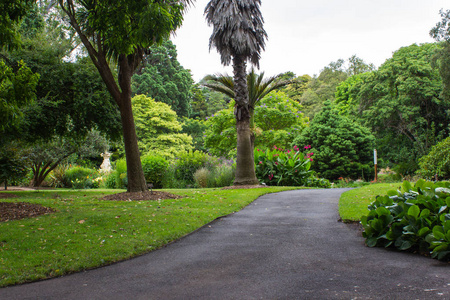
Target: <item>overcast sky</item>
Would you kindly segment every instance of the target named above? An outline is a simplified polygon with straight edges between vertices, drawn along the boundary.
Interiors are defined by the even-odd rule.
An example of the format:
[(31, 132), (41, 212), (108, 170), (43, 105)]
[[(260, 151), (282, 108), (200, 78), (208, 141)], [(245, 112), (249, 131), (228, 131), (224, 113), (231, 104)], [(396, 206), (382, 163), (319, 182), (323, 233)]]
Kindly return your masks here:
[[(355, 54), (367, 63), (373, 63), (377, 68), (400, 47), (434, 41), (429, 35), (430, 30), (441, 19), (439, 13), (440, 8), (450, 9), (450, 1), (446, 0), (262, 0), (261, 10), (265, 22), (264, 27), (269, 36), (260, 63), (260, 71), (265, 71), (266, 77), (289, 71), (293, 72), (298, 76), (305, 74), (314, 75), (331, 62), (340, 59), (347, 59)], [(232, 69), (223, 67), (220, 62), (220, 57), (214, 48), (209, 51), (209, 40), (212, 30), (206, 23), (203, 13), (208, 0), (196, 0), (194, 6), (187, 11), (183, 25), (172, 39), (177, 48), (179, 61), (184, 68), (190, 69), (196, 83), (206, 75), (227, 72), (232, 75)]]

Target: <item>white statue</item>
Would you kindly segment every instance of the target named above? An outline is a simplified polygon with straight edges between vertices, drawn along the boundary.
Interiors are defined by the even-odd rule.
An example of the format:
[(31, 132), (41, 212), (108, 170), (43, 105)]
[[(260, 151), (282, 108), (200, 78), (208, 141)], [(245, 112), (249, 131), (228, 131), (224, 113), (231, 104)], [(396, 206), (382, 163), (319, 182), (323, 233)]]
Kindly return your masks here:
[(102, 158), (103, 156), (103, 161), (100, 167), (100, 172), (103, 173), (108, 173), (112, 171), (111, 163), (110, 162), (110, 158), (111, 154), (107, 151), (106, 152), (101, 154)]

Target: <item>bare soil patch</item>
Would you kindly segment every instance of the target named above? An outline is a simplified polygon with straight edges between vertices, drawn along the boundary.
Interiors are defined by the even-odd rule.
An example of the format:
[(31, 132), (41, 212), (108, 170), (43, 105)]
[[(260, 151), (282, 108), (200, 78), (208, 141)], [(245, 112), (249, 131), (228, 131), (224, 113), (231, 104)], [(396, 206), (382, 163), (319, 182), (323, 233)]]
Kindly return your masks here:
[(34, 217), (45, 214), (51, 213), (56, 210), (36, 204), (27, 203), (23, 202), (0, 202), (0, 222), (5, 222), (13, 220), (17, 220), (21, 219)]
[(152, 200), (173, 199), (178, 199), (183, 197), (181, 196), (172, 194), (167, 192), (156, 191), (150, 192), (152, 191), (149, 191), (145, 192), (126, 192), (109, 195), (102, 197), (101, 200), (105, 200), (128, 201), (137, 201)]

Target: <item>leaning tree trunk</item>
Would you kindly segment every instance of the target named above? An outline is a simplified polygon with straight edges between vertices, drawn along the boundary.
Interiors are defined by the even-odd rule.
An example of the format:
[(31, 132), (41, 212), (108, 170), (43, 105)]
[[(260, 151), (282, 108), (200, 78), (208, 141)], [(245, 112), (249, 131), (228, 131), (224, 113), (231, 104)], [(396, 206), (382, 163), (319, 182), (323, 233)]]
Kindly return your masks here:
[(134, 69), (133, 67), (135, 56), (131, 55), (129, 56), (121, 55), (119, 58), (119, 65), (120, 69), (118, 79), (121, 90), (119, 105), (120, 110), (126, 159), (128, 184), (127, 189), (128, 192), (143, 192), (148, 190), (140, 158), (140, 154), (132, 109), (131, 98), (131, 79)]
[(250, 126), (250, 109), (249, 105), (246, 66), (246, 62), (238, 56), (233, 57), (234, 85), (235, 99), (236, 105), (235, 110), (237, 137), (237, 159), (234, 185), (251, 185), (258, 184), (259, 182), (256, 177), (253, 155), (252, 134)]

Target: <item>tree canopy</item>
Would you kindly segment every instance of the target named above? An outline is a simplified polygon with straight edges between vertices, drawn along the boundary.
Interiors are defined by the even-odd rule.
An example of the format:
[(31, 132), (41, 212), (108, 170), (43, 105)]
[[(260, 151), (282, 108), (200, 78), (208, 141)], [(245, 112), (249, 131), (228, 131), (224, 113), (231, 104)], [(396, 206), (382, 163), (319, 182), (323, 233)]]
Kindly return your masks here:
[[(307, 125), (308, 119), (303, 116), (301, 105), (287, 97), (285, 93), (273, 91), (263, 98), (255, 108), (255, 147), (262, 148), (271, 148), (276, 145), (285, 149), (289, 147), (296, 136), (301, 133)], [(218, 112), (208, 119), (206, 123), (207, 128), (205, 132), (205, 146), (210, 153), (218, 156), (235, 157), (236, 138), (235, 121), (233, 115), (233, 110), (231, 107)]]
[(134, 95), (145, 95), (156, 100), (167, 104), (181, 117), (183, 116), (188, 117), (191, 112), (190, 107), (192, 97), (191, 92), (193, 81), (192, 77), (189, 71), (183, 68), (177, 60), (177, 53), (175, 45), (169, 40), (165, 40), (161, 45), (154, 45), (148, 49), (147, 53), (144, 57), (142, 65), (133, 76), (132, 86)]
[(150, 154), (160, 155), (167, 158), (173, 158), (177, 153), (192, 150), (192, 138), (185, 133), (181, 133), (182, 129), (182, 124), (178, 122), (176, 113), (167, 104), (156, 101), (144, 95), (138, 95), (132, 98), (133, 112), (135, 119), (140, 151), (143, 155)]
[(439, 44), (426, 44), (418, 45), (414, 44), (407, 47), (402, 47), (375, 72), (352, 76), (339, 86), (336, 94), (341, 113), (356, 116), (367, 126), (371, 128), (377, 138), (377, 148), (384, 159), (389, 162), (403, 165), (401, 173), (411, 173), (416, 169), (418, 157), (427, 154), (431, 146), (448, 135), (448, 127), (449, 117), (447, 112), (450, 103), (441, 98), (442, 82), (438, 69), (433, 67), (432, 63), (435, 53), (441, 50)]
[[(164, 40), (181, 25), (185, 8), (190, 4), (191, 0), (169, 1), (164, 0), (160, 1), (140, 0), (133, 1), (121, 0), (107, 0), (103, 1), (89, 0), (78, 1), (74, 0), (58, 0), (61, 8), (66, 15), (70, 24), (77, 33), (92, 61), (98, 70), (110, 93), (120, 110), (127, 166), (128, 186), (128, 192), (139, 192), (146, 191), (147, 187), (141, 163), (131, 104), (131, 77), (141, 62), (149, 47)], [(118, 72), (116, 81), (110, 65), (111, 59), (117, 63)]]

